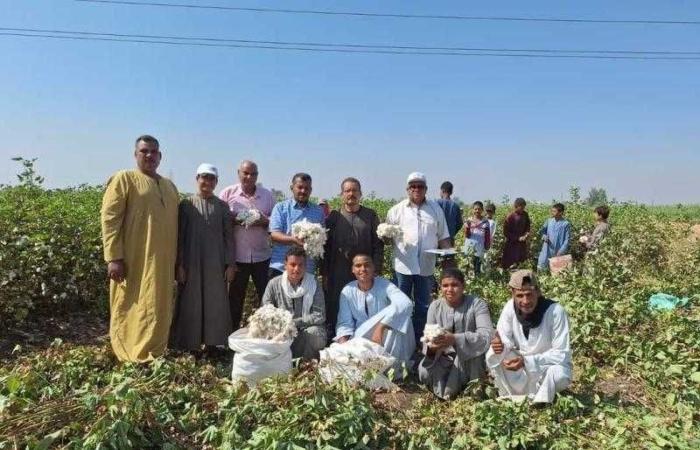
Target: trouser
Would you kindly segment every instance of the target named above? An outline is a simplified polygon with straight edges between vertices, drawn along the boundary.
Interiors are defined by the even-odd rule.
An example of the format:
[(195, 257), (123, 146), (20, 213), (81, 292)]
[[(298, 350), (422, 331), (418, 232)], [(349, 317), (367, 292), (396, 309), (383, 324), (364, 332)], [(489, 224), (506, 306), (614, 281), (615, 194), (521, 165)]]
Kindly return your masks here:
[(481, 273), (482, 261), (481, 257), (475, 256), (474, 255), (473, 260), (474, 272), (475, 276), (479, 276)]
[(256, 309), (259, 307), (268, 282), (268, 277), (269, 259), (264, 261), (252, 263), (237, 263), (237, 271), (234, 280), (229, 287), (229, 298), (232, 320), (234, 331), (240, 328), (240, 324), (245, 306), (246, 294), (248, 284), (251, 276), (255, 287), (257, 297), (252, 308)]
[(434, 279), (433, 276), (407, 275), (396, 272), (396, 279), (398, 287), (410, 298), (414, 300), (414, 311), (413, 320), (414, 330), (416, 338), (416, 342), (420, 342), (426, 324), (428, 308), (431, 300), (431, 291)]
[(278, 276), (283, 274), (283, 271), (278, 270), (273, 268), (269, 268), (268, 273), (268, 279), (270, 280)]
[(301, 358), (305, 360), (319, 359), (319, 352), (326, 347), (326, 333), (325, 326), (310, 326), (310, 327), (298, 330), (298, 333), (291, 346), (292, 354), (294, 358)]

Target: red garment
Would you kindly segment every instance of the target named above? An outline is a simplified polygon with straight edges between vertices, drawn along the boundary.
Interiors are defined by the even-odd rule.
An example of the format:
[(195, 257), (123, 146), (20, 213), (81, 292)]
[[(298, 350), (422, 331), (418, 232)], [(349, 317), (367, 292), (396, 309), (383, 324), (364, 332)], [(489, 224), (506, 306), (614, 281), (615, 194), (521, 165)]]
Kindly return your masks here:
[(507, 269), (514, 265), (527, 260), (528, 254), (527, 241), (519, 241), (519, 238), (530, 231), (531, 223), (528, 213), (525, 211), (521, 214), (514, 212), (509, 214), (504, 223), (505, 244), (501, 263), (503, 268)]

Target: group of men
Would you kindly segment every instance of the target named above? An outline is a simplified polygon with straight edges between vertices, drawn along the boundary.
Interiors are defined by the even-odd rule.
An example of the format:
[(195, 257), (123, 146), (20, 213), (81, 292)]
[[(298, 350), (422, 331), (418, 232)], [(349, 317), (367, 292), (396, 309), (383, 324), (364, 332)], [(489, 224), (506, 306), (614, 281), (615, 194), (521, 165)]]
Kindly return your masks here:
[[(532, 394), (536, 401), (551, 401), (554, 392), (563, 389), (572, 375), (566, 314), (559, 305), (541, 296), (534, 273), (516, 272), (511, 280), (513, 300), (506, 305), (494, 335), (486, 303), (464, 294), (464, 275), (454, 269), (446, 270), (441, 279), (442, 299), (430, 303), (437, 257), (431, 250), (452, 248), (455, 227), (445, 215), (444, 204), (427, 198), (427, 179), (421, 172), (410, 173), (406, 183), (407, 198), (390, 208), (385, 223), (401, 227), (402, 239), (382, 240), (377, 234), (379, 219), (375, 211), (361, 205), (361, 183), (355, 178), (345, 178), (340, 185), (341, 208), (328, 212), (311, 202), (312, 180), (307, 173), (295, 173), (290, 184), (292, 198), (275, 203), (271, 192), (257, 183), (258, 167), (253, 161), (242, 161), (238, 169), (239, 182), (215, 195), (219, 171), (211, 164), (201, 164), (195, 176), (197, 193), (181, 201), (174, 183), (156, 173), (162, 157), (157, 139), (144, 134), (135, 141), (136, 170), (119, 171), (107, 183), (102, 210), (104, 249), (110, 280), (110, 337), (115, 354), (121, 361), (148, 361), (163, 354), (168, 346), (189, 351), (225, 345), (229, 333), (240, 327), (248, 283), (252, 277), (258, 300), (292, 312), (299, 333), (292, 346), (294, 356), (313, 360), (331, 340), (341, 344), (353, 338), (362, 337), (378, 343), (401, 362), (410, 363), (427, 323), (440, 325), (445, 332), (434, 342), (425, 343), (418, 376), (441, 397), (453, 397), (470, 380), (481, 376), (488, 365), (503, 395)], [(324, 225), (328, 237), (322, 261), (307, 257), (303, 240), (293, 235), (291, 226), (303, 220)], [(394, 282), (378, 276), (382, 271), (385, 245), (392, 245)], [(178, 285), (175, 306), (172, 292), (176, 281)], [(322, 282), (316, 281), (317, 264)], [(252, 211), (256, 220), (246, 220)]]

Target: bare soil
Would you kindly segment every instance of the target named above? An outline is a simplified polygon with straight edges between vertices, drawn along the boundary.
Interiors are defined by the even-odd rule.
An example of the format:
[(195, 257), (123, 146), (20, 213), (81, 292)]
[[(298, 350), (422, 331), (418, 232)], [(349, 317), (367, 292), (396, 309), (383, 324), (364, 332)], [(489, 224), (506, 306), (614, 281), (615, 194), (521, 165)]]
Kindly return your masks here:
[(106, 319), (98, 316), (94, 313), (75, 312), (68, 315), (57, 317), (43, 317), (39, 316), (23, 324), (22, 329), (13, 328), (5, 329), (0, 329), (0, 362), (13, 359), (13, 349), (18, 345), (25, 350), (40, 350), (48, 347), (57, 338), (69, 343), (80, 345), (100, 345), (109, 340), (108, 331), (108, 323)]

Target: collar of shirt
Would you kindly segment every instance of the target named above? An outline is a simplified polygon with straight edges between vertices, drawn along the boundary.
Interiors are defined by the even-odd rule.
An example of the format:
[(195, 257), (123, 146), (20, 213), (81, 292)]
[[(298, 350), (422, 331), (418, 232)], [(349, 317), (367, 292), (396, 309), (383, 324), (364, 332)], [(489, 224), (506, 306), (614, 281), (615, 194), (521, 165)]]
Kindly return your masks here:
[(425, 199), (419, 204), (417, 204), (408, 199), (407, 204), (408, 207), (415, 208), (421, 209), (419, 208), (427, 204), (427, 199)]
[(251, 195), (246, 194), (244, 190), (243, 189), (242, 184), (239, 183), (233, 186), (233, 192), (234, 194), (238, 194), (242, 196), (247, 198), (260, 199), (260, 192), (258, 188), (257, 190), (257, 185), (255, 192)]
[(292, 199), (291, 202), (292, 202), (292, 206), (297, 209), (304, 209), (308, 208), (311, 204), (310, 202), (302, 203)]

